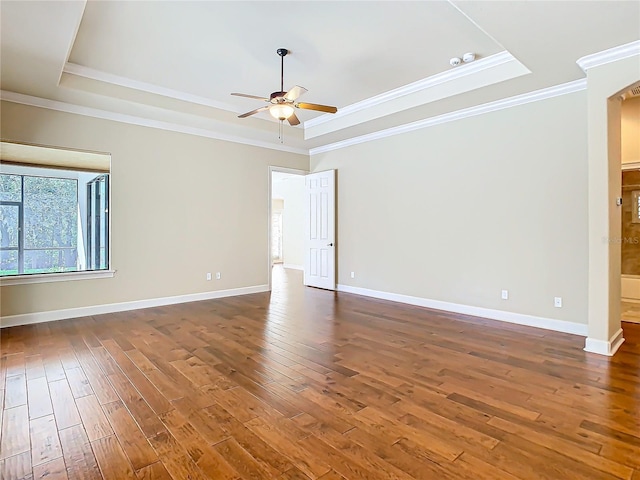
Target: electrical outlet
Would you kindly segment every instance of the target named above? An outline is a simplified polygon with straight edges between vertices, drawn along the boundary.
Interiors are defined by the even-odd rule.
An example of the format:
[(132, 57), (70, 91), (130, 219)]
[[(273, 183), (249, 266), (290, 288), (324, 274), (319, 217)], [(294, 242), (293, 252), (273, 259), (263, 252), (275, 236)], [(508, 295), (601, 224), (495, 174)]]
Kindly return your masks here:
[(561, 308), (562, 306), (562, 297), (554, 297), (554, 306), (557, 308)]
[(220, 272), (216, 272), (216, 280), (220, 280), (221, 278), (221, 274)]
[(212, 275), (209, 271), (207, 274), (206, 272), (206, 280), (208, 281), (212, 280)]
[(350, 275), (352, 277), (350, 278), (355, 278), (355, 272), (352, 271)]
[(508, 290), (502, 290), (501, 293), (501, 297), (503, 300), (507, 300), (509, 298), (509, 294)]

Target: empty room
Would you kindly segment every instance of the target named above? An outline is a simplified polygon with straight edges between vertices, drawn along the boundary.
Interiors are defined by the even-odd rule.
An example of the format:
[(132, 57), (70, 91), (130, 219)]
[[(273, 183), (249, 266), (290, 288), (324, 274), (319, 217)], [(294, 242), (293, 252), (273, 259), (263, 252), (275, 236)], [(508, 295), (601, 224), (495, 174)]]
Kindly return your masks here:
[(639, 1), (198, 1), (0, 1), (0, 479), (459, 480), (613, 479), (640, 480), (640, 17)]

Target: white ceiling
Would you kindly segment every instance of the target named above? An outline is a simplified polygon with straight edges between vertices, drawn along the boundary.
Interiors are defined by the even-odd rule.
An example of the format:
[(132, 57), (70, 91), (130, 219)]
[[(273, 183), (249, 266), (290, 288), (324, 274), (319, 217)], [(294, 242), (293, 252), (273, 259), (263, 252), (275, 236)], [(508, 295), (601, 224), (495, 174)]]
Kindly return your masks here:
[[(5, 98), (37, 104), (45, 103), (50, 106), (113, 118), (144, 119), (147, 123), (276, 148), (303, 150), (504, 98), (584, 78), (576, 59), (640, 39), (640, 2), (592, 1), (392, 1), (216, 2), (148, 1), (1, 1), (1, 87)], [(285, 128), (285, 146), (279, 145), (276, 122), (266, 113), (239, 120), (237, 114), (262, 106), (261, 101), (229, 96), (232, 91), (264, 96), (279, 89), (279, 59), (275, 49), (282, 47), (292, 51), (285, 59), (285, 89), (297, 84), (310, 90), (301, 100), (338, 106), (339, 112), (334, 116), (308, 111), (297, 112), (304, 125)], [(470, 51), (478, 54), (478, 61), (452, 69), (448, 59)]]

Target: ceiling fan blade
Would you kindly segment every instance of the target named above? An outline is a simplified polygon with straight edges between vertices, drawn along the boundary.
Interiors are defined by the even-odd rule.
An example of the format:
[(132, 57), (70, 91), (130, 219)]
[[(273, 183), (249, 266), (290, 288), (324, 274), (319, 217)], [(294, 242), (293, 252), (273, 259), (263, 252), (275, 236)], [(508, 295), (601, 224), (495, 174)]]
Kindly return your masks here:
[(298, 103), (294, 105), (298, 108), (319, 111), (329, 113), (337, 113), (337, 108), (333, 106), (329, 106), (309, 103)]
[(295, 100), (302, 95), (308, 91), (304, 87), (298, 86), (297, 85), (292, 88), (285, 94), (284, 98), (291, 101)]
[(236, 96), (244, 97), (254, 99), (269, 101), (269, 99), (267, 98), (253, 95), (238, 93), (231, 93), (231, 95)]
[(244, 118), (269, 109), (269, 106), (265, 106), (243, 114), (238, 116), (238, 118)]
[(298, 118), (295, 114), (296, 113), (292, 113), (290, 117), (288, 117), (288, 123), (292, 126), (298, 125), (300, 124), (300, 120)]

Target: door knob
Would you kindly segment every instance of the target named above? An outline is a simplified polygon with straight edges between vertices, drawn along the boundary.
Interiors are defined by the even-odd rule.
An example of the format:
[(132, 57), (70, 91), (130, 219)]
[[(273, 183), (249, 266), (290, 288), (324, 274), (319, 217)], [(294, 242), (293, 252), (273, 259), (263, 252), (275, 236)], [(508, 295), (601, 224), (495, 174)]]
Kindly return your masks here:
[(333, 245), (333, 243), (331, 243), (327, 244), (328, 247), (332, 247)]

